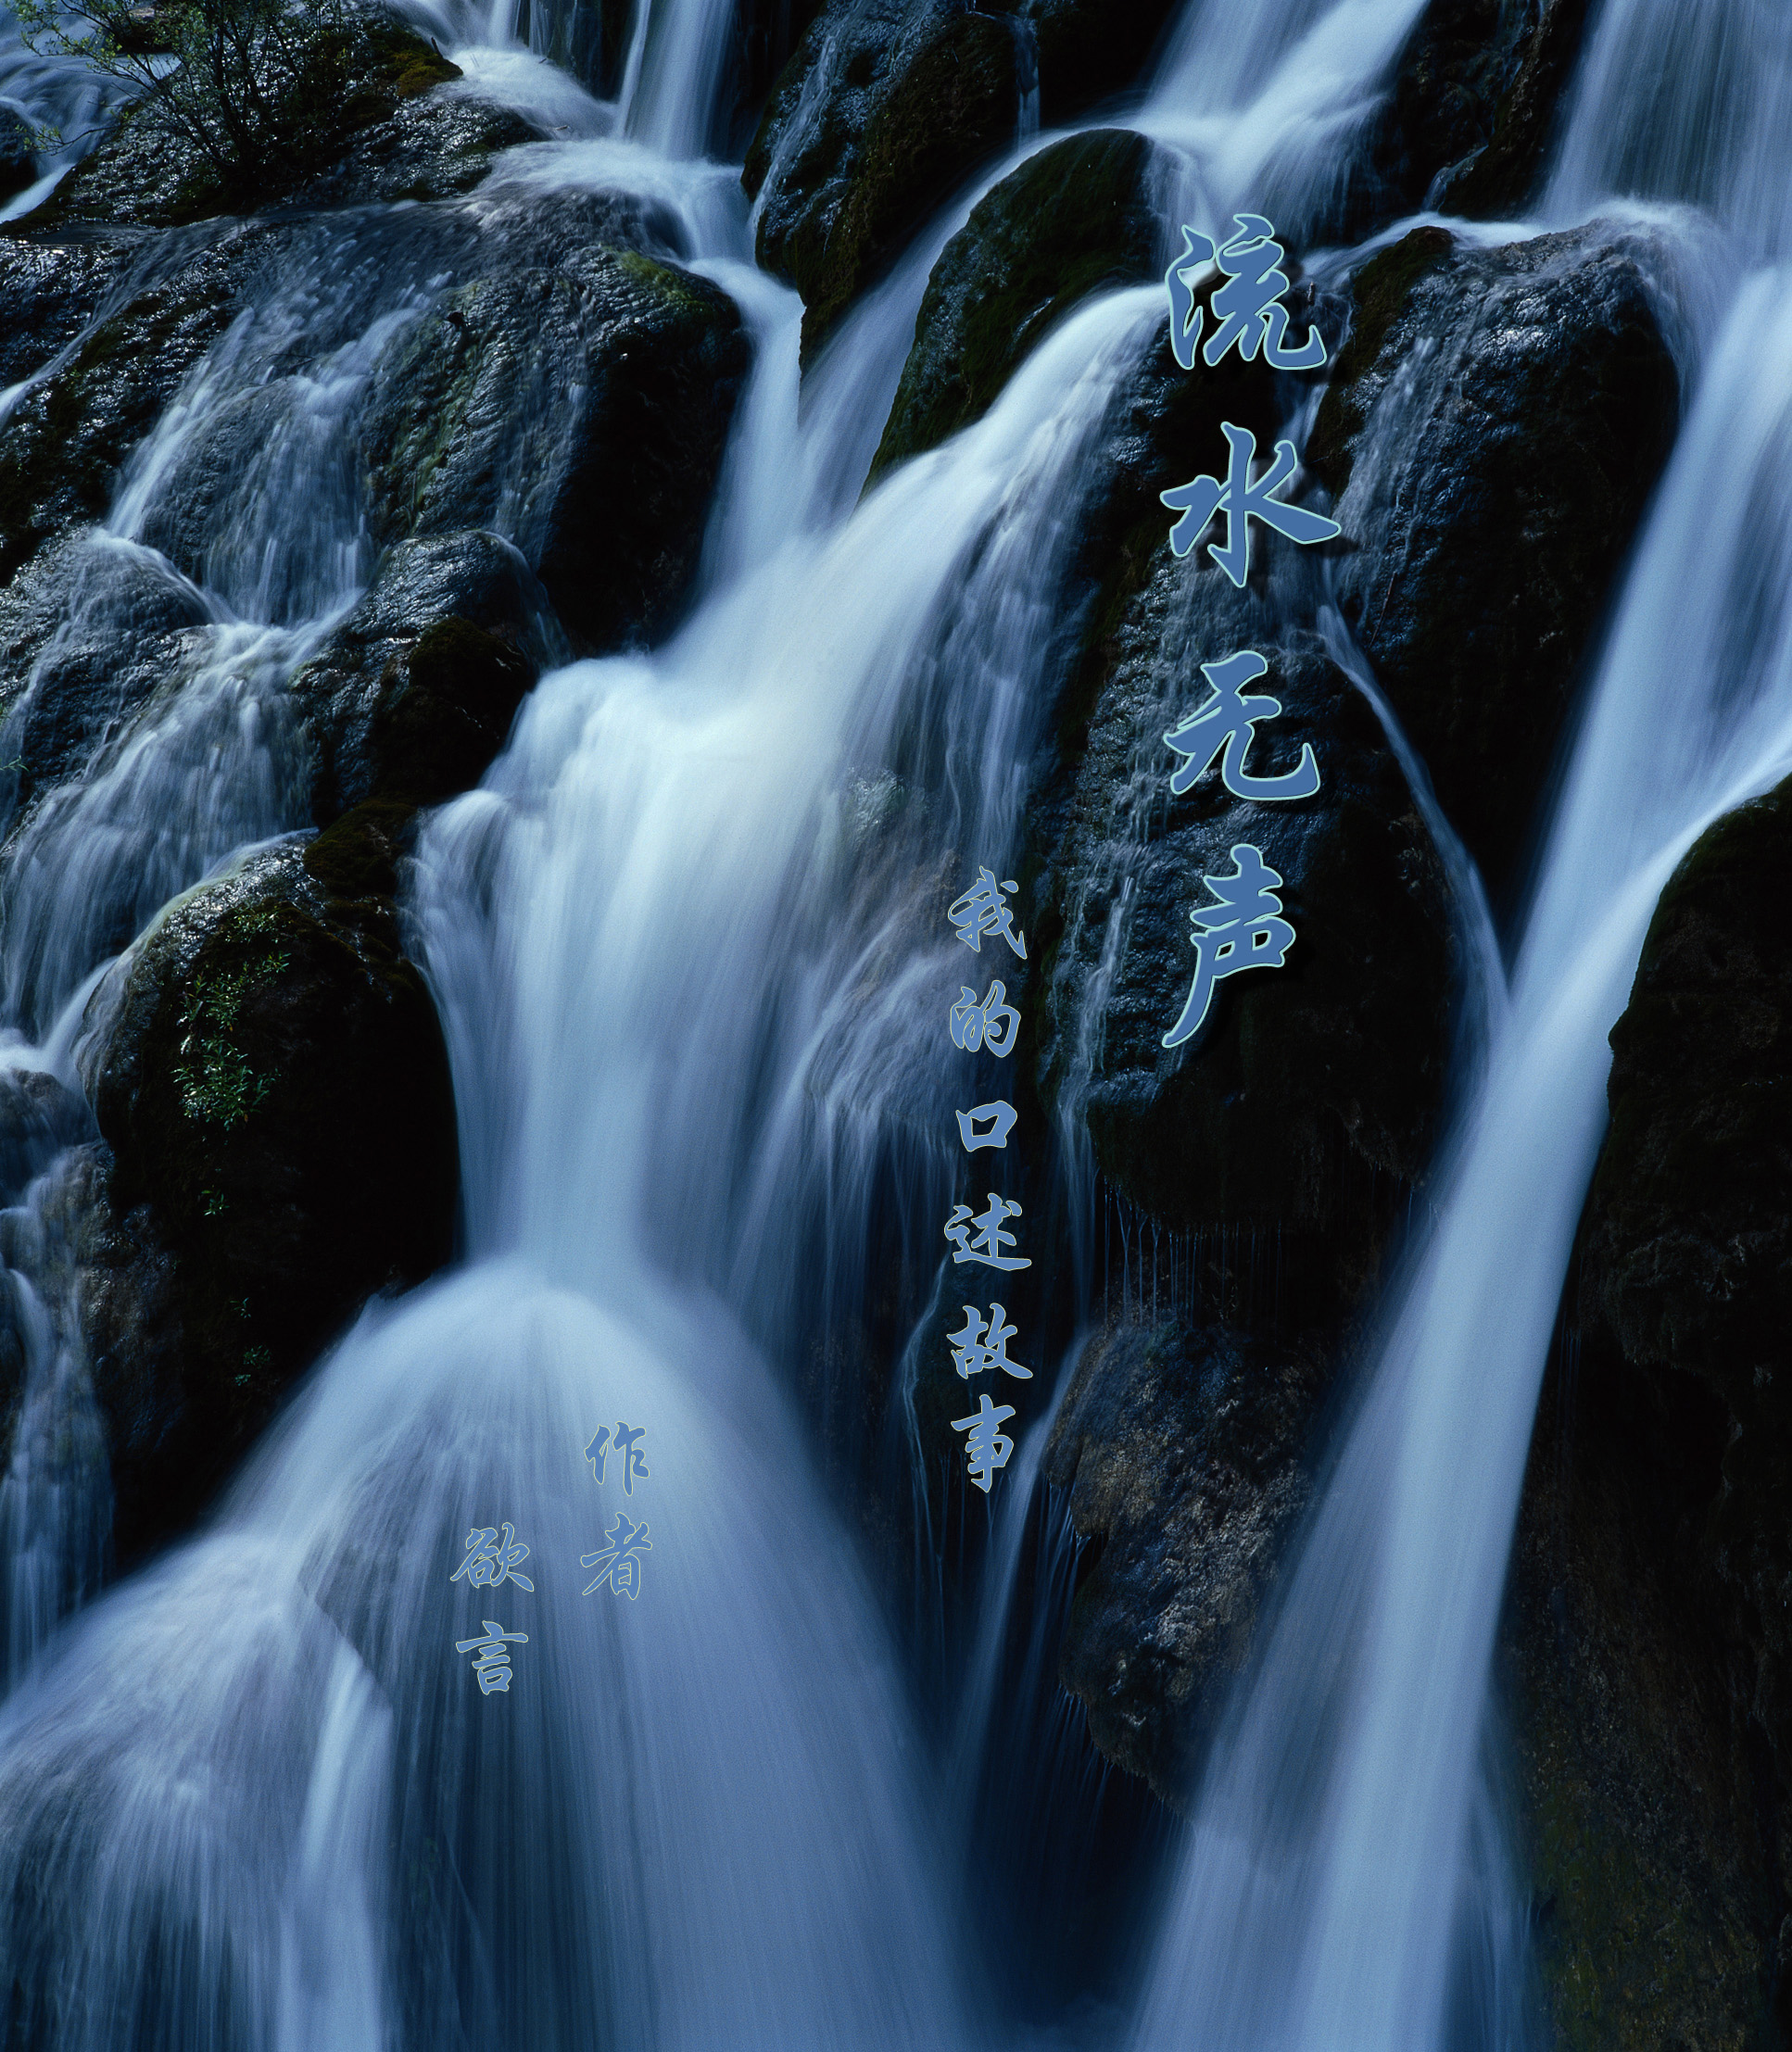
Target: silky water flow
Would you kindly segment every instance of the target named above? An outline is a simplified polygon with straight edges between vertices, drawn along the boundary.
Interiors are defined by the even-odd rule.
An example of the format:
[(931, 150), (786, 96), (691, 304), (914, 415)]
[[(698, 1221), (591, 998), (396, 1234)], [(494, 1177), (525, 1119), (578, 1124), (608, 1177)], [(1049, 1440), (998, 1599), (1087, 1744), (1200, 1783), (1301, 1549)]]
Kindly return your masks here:
[[(852, 507), (935, 253), (975, 195), (961, 195), (823, 354), (797, 419), (795, 296), (757, 277), (729, 173), (693, 159), (713, 130), (727, 10), (678, 0), (637, 20), (617, 108), (520, 59), (513, 14), (436, 16), (471, 80), (550, 100), (579, 141), (515, 152), (493, 185), (638, 190), (679, 209), (697, 264), (738, 295), (757, 345), (691, 621), (665, 649), (545, 675), (487, 782), (428, 825), (410, 886), (413, 925), (451, 1043), (462, 1130), (470, 1256), (455, 1275), (365, 1316), (259, 1447), (214, 1526), (78, 1618), (0, 1713), (4, 1940), (19, 2042), (69, 2047), (655, 2046), (938, 2047), (1003, 2036), (953, 1840), (967, 1769), (1001, 1712), (989, 1660), (972, 1668), (946, 1811), (877, 1604), (820, 1484), (789, 1382), (793, 1354), (863, 1278), (854, 1260), (878, 1178), (900, 1173), (925, 1242), (952, 1164), (941, 1024), (953, 974), (915, 858), (1003, 859), (1015, 847), (1064, 555), (1107, 404), (1162, 316), (1150, 289), (1087, 306), (1039, 347), (984, 422)], [(1656, 891), (1699, 825), (1785, 765), (1788, 685), (1777, 601), (1735, 645), (1748, 522), (1711, 517), (1741, 447), (1780, 584), (1791, 314), (1773, 271), (1748, 285), (1715, 348), (1596, 686), (1484, 1084), (1463, 1114), (1446, 1188), (1257, 1673), (1216, 1756), (1134, 2028), (1141, 2046), (1417, 2048), (1451, 2042), (1447, 1987), (1470, 1876), (1510, 1907), (1478, 1773), (1488, 1651), (1542, 1353), (1598, 1127), (1605, 1046)], [(210, 356), (135, 460), (69, 618), (145, 579), (198, 650), (188, 681), (32, 821), (32, 862), (8, 865), (6, 984), (13, 1020), (63, 1070), (107, 955), (241, 845), (303, 825), (281, 686), (366, 580), (347, 443), (358, 392), (455, 262), (388, 211), (322, 237), (309, 293), (272, 293)], [(1188, 163), (1178, 204), (1207, 225), (1271, 190), (1288, 222), (1320, 212), (1418, 0), (1285, 0), (1251, 17), (1194, 0), (1140, 119)], [(0, 1503), (14, 1552), (13, 1656), (28, 1664), (56, 1613), (88, 1595), (103, 1504), (32, 1463), (23, 1425)], [(579, 1457), (599, 1423), (646, 1426), (641, 1595), (577, 1593), (618, 1498)], [(227, 477), (196, 579), (170, 562), (185, 458), (244, 403), (270, 409), (258, 461)], [(450, 1584), (468, 1529), (510, 1520), (531, 1547), (532, 1593)], [(483, 1700), (454, 1644), (490, 1614), (516, 1632), (512, 1693)], [(31, 1388), (81, 1418), (79, 1347), (45, 1311)], [(57, 1300), (29, 1204), (6, 1253), (40, 1310)], [(1010, 1614), (1019, 1528), (1010, 1520), (987, 1579), (992, 1618)], [(1703, 749), (1695, 787), (1649, 742), (1667, 721)], [(1059, 1526), (1040, 1600), (1066, 1597)], [(1588, 75), (1635, 90), (1599, 42)], [(17, 1571), (24, 1530), (40, 1534), (32, 1582)]]

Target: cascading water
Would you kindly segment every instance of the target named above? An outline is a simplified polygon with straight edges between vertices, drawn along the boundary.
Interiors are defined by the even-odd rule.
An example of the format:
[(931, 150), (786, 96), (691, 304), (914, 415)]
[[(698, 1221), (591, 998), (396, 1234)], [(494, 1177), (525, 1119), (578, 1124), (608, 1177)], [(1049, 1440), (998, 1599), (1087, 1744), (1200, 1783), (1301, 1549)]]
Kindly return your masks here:
[[(863, 1296), (883, 1191), (906, 1214), (881, 1237), (935, 1260), (952, 1158), (943, 1067), (915, 1032), (952, 984), (932, 870), (1015, 846), (1049, 672), (1054, 604), (1104, 410), (1161, 317), (1155, 289), (1086, 305), (1036, 349), (983, 422), (890, 478), (852, 514), (939, 249), (1012, 159), (952, 203), (828, 345), (796, 410), (798, 305), (753, 271), (732, 175), (706, 166), (733, 12), (714, 0), (639, 1), (615, 105), (518, 69), (517, 12), (419, 5), (469, 71), (587, 139), (517, 153), (488, 188), (627, 190), (676, 211), (691, 260), (739, 299), (757, 343), (689, 623), (667, 648), (544, 677), (486, 786), (434, 817), (414, 866), (411, 916), (455, 1059), (471, 1252), (461, 1273), (363, 1317), (261, 1447), (213, 1530), (91, 1610), (0, 1713), (0, 1944), (22, 2040), (75, 2051), (435, 2047), (949, 2048), (997, 2033), (963, 1856), (1003, 1712), (1003, 1634), (1016, 1622), (1029, 1716), (1039, 1709), (1041, 1620), (1066, 1599), (1071, 1549), (1013, 1488), (941, 1806), (877, 1609), (788, 1391), (797, 1366)], [(1747, 522), (1770, 521), (1783, 591), (1792, 300), (1772, 274), (1746, 289), (1717, 347), (1601, 673), (1482, 1091), (1463, 1114), (1438, 1225), (1421, 1250), (1260, 1668), (1219, 1747), (1137, 2031), (1140, 2046), (1434, 2047), (1464, 1920), (1499, 1935), (1499, 1835), (1477, 1783), (1488, 1652), (1539, 1368), (1598, 1125), (1605, 1046), (1659, 883), (1703, 821), (1772, 778), (1792, 748), (1792, 672), (1781, 618), (1735, 643)], [(136, 458), (70, 605), (171, 608), (195, 651), (183, 682), (109, 736), (89, 778), (36, 812), (4, 879), (8, 1015), (63, 1051), (97, 970), (171, 895), (304, 814), (282, 687), (370, 573), (345, 425), (380, 359), (452, 267), (389, 211), (331, 236), (208, 356)], [(1420, 0), (1281, 0), (1254, 13), (1192, 0), (1138, 122), (1189, 165), (1166, 211), (1217, 226), (1235, 205), (1318, 219)], [(32, 1379), (0, 1512), (13, 1546), (11, 1652), (28, 1664), (52, 1617), (87, 1595), (102, 1516), (32, 1443), (86, 1414), (38, 1195), (6, 1242)], [(618, 1415), (650, 1426), (652, 1546), (638, 1603), (574, 1593), (599, 1524), (582, 1446)], [(511, 1519), (532, 1548), (533, 1594), (452, 1587), (466, 1530)], [(196, 538), (174, 520), (183, 463), (222, 447), (256, 408), (255, 460), (225, 478)], [(512, 1698), (482, 1702), (452, 1648), (502, 1603), (520, 1681)], [(1636, 94), (1611, 40), (1642, 1), (1608, 9), (1586, 91)], [(1590, 193), (1622, 183), (1584, 115), (1562, 157)], [(1658, 167), (1636, 192), (1708, 200), (1735, 183)], [(1751, 478), (1731, 522), (1709, 514), (1742, 451)], [(1761, 201), (1725, 198), (1723, 217), (1760, 246)], [(1029, 1482), (1045, 1420), (1007, 1480)], [(1023, 1576), (1050, 1598), (1020, 1621)], [(1027, 1745), (1054, 1769), (1058, 1731)]]

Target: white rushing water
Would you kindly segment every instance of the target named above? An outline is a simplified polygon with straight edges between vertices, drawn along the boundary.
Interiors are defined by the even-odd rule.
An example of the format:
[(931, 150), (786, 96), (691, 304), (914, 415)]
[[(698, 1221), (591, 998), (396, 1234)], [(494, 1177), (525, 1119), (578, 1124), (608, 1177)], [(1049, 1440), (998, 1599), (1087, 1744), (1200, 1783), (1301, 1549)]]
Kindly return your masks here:
[[(979, 1783), (1006, 1737), (1041, 1768), (1002, 1785), (1049, 1793), (1070, 1735), (1041, 1681), (1076, 1559), (1060, 1519), (1026, 1536), (1045, 1419), (1027, 1420), (946, 1773), (928, 1763), (884, 1619), (790, 1391), (853, 1316), (887, 1241), (937, 1256), (953, 1158), (942, 1013), (956, 979), (936, 900), (944, 871), (1013, 854), (1050, 684), (1054, 611), (1106, 407), (1162, 317), (1155, 287), (1085, 305), (1038, 346), (984, 421), (858, 500), (934, 258), (997, 175), (1052, 140), (1017, 107), (1017, 154), (955, 197), (830, 341), (798, 399), (796, 296), (756, 273), (733, 171), (699, 161), (716, 133), (733, 13), (717, 0), (667, 0), (634, 17), (617, 102), (600, 107), (528, 55), (516, 6), (417, 6), (475, 84), (510, 94), (577, 139), (514, 153), (487, 193), (621, 189), (674, 208), (698, 267), (736, 296), (756, 344), (689, 621), (667, 646), (544, 676), (485, 785), (430, 821), (410, 881), (410, 915), (455, 1064), (469, 1248), (459, 1271), (362, 1318), (260, 1447), (211, 1529), (87, 1611), (0, 1711), (0, 1936), (22, 2041), (64, 2052), (643, 2047), (645, 2052), (944, 2052), (1005, 2036), (966, 1872)], [(1778, 774), (1792, 743), (1786, 590), (1792, 287), (1765, 271), (1741, 292), (1712, 356), (1594, 689), (1481, 1096), (1464, 1113), (1435, 1230), (1419, 1254), (1256, 1676), (1217, 1756), (1134, 2029), (1141, 2048), (1414, 2052), (1441, 2046), (1465, 1929), (1499, 1963), (1518, 1950), (1495, 1815), (1480, 1771), (1488, 1658), (1537, 1382), (1601, 1114), (1606, 1047), (1659, 887), (1701, 823)], [(32, 820), (4, 877), (8, 1016), (59, 1047), (106, 957), (233, 850), (303, 820), (283, 686), (371, 574), (345, 425), (365, 381), (435, 287), (383, 214), (333, 237), (210, 353), (133, 459), (41, 676), (103, 608), (175, 606), (188, 625), (190, 667)], [(1213, 228), (1247, 198), (1293, 222), (1323, 209), (1420, 0), (1190, 0), (1137, 120), (1187, 165), (1171, 206)], [(90, 1592), (104, 1506), (80, 1498), (82, 1369), (37, 1195), (0, 1248), (32, 1352), (26, 1411), (0, 1506), (12, 1550), (14, 1667)], [(1646, 0), (1608, 6), (1564, 159), (1590, 195), (1613, 183), (1584, 137), (1641, 91), (1609, 45)], [(257, 460), (223, 477), (197, 547), (171, 526), (187, 462), (255, 407)], [(621, 1509), (651, 1528), (637, 1601), (582, 1593), (587, 1556)], [(511, 1522), (535, 1589), (451, 1582), (470, 1530)], [(638, 1503), (582, 1458), (596, 1429), (646, 1426)], [(491, 1620), (514, 1632), (511, 1693), (482, 1698), (458, 1646)], [(1733, 191), (1724, 169), (1637, 177), (1639, 196), (1708, 200)], [(1023, 1731), (1004, 1732), (1002, 1644), (1016, 1634), (1029, 1704)], [(827, 1366), (820, 1408), (853, 1410), (850, 1375)], [(539, 7), (526, 26), (537, 57), (561, 31)]]

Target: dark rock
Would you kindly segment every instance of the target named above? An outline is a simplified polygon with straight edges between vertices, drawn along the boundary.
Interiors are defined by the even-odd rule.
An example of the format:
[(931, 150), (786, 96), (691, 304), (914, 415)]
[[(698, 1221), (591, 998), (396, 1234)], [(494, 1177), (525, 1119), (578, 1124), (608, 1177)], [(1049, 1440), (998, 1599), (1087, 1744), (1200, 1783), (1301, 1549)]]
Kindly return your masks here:
[(291, 687), (303, 711), (313, 760), (312, 813), (323, 825), (370, 797), (402, 797), (431, 803), (475, 784), (502, 746), (517, 706), (542, 665), (564, 654), (552, 634), (546, 596), (517, 551), (493, 535), (475, 533), (400, 544), (389, 553), (369, 592)]
[(7, 199), (33, 183), (38, 174), (35, 152), (36, 138), (29, 123), (10, 108), (0, 107), (0, 202)]
[(1007, 0), (989, 8), (964, 9), (953, 0), (835, 0), (815, 18), (775, 88), (746, 157), (743, 183), (762, 202), (757, 247), (762, 263), (793, 280), (806, 301), (804, 349), (814, 349), (846, 306), (907, 241), (924, 219), (981, 164), (1016, 140), (1021, 102), (1036, 85), (1042, 123), (1054, 127), (1137, 82), (1173, 11), (1172, 0)]
[(44, 1173), (60, 1152), (93, 1138), (93, 1118), (83, 1100), (51, 1075), (35, 1069), (0, 1069), (0, 1202), (15, 1204), (35, 1178)]
[(744, 182), (760, 201), (756, 247), (762, 264), (794, 282), (805, 300), (804, 348), (812, 351), (847, 306), (901, 249), (928, 212), (1016, 135), (1021, 92), (1015, 26), (999, 17), (959, 10), (950, 0), (874, 0), (866, 6), (829, 10), (814, 20), (779, 84), (748, 156)]
[(1374, 125), (1368, 152), (1384, 189), (1376, 195), (1383, 215), (1395, 217), (1423, 208), (1479, 218), (1514, 218), (1523, 212), (1539, 179), (1554, 119), (1579, 55), (1588, 12), (1587, 0), (1432, 0), (1400, 57), (1392, 91)]
[(1726, 1630), (1728, 1606), (1698, 1575), (1726, 1423), (1721, 1407), (1693, 1377), (1664, 1374), (1646, 1388), (1591, 1326), (1546, 1381), (1522, 1503), (1500, 1651), (1500, 1691), (1511, 1736), (1516, 1855), (1531, 1896), (1531, 1946), (1551, 2042), (1570, 2052), (1628, 2052), (1628, 2047), (1767, 2046), (1781, 2042), (1785, 1977), (1784, 1805), (1775, 1803), (1764, 1734), (1750, 1699), (1751, 1672)]
[(83, 1077), (112, 1161), (95, 1157), (82, 1316), (113, 1454), (121, 1561), (187, 1521), (268, 1417), (284, 1391), (372, 1292), (419, 1281), (451, 1253), (457, 1186), (453, 1100), (439, 1028), (420, 976), (401, 956), (389, 890), (409, 806), (363, 807), (312, 844), (259, 856), (175, 905), (95, 999), (95, 1033), (82, 1052)]
[(574, 641), (598, 651), (663, 632), (676, 615), (697, 560), (735, 401), (748, 367), (749, 348), (735, 306), (714, 284), (634, 253), (587, 244), (562, 248), (552, 264), (517, 262), (448, 293), (385, 353), (375, 377), (364, 433), (370, 463), (369, 522), (378, 542), (501, 526), (536, 570)]
[(1224, 1326), (1171, 1319), (1155, 1326), (1118, 1324), (1088, 1346), (1059, 1411), (1043, 1461), (1047, 1479), (1069, 1492), (1069, 1517), (1089, 1543), (1060, 1654), (1060, 1679), (1086, 1707), (1091, 1736), (1109, 1760), (1146, 1779), (1158, 1796), (1180, 1807), (1230, 1684), (1243, 1664), (1283, 1547), (1311, 1492), (1305, 1448), (1316, 1403), (1330, 1376), (1319, 1348), (1248, 1341)]
[(119, 241), (30, 241), (0, 232), (0, 389), (16, 384), (45, 367), (81, 334), (98, 309), (110, 283), (121, 273), (129, 252)]
[(1693, 848), (1665, 889), (1647, 935), (1628, 1008), (1612, 1032), (1611, 1124), (1592, 1187), (1584, 1231), (1586, 1287), (1633, 1367), (1653, 1381), (1666, 1375), (1695, 1378), (1722, 1407), (1721, 1460), (1698, 1554), (1727, 1595), (1753, 1677), (1750, 1700), (1775, 1756), (1783, 1786), (1792, 1794), (1792, 1538), (1784, 1509), (1792, 1492), (1792, 936), (1785, 913), (1792, 881), (1792, 782), (1713, 825)]
[(1497, 897), (1517, 884), (1516, 867), (1594, 633), (1678, 422), (1677, 373), (1651, 307), (1645, 250), (1599, 226), (1487, 251), (1454, 245), (1436, 229), (1420, 230), (1368, 263), (1353, 282), (1359, 326), (1339, 360), (1306, 449), (1307, 465), (1331, 490), (1351, 549), (1337, 558), (1337, 600), (1432, 777), (1438, 798)]
[(915, 337), (871, 472), (873, 482), (887, 467), (939, 444), (984, 413), (1035, 343), (1071, 307), (1091, 294), (1161, 276), (1157, 221), (1150, 189), (1155, 145), (1129, 131), (1104, 130), (1067, 139), (1031, 158), (982, 199), (935, 265), (917, 320)]
[[(1053, 1094), (1083, 1113), (1102, 1175), (1132, 1202), (1176, 1228), (1246, 1227), (1276, 1240), (1283, 1311), (1335, 1316), (1368, 1288), (1392, 1218), (1427, 1167), (1449, 1046), (1453, 943), (1445, 875), (1401, 774), (1369, 706), (1308, 636), (1287, 630), (1280, 642), (1218, 573), (1176, 563), (1167, 550), (1116, 636), (1120, 651), (1091, 718), (1065, 837), (1052, 855), (1050, 881), (1062, 925), (1049, 925), (1040, 1059)], [(1252, 688), (1279, 698), (1284, 711), (1253, 745), (1254, 774), (1291, 770), (1310, 741), (1324, 782), (1313, 799), (1268, 804), (1233, 799), (1211, 768), (1180, 799), (1167, 788), (1176, 761), (1160, 737), (1207, 694), (1197, 664), (1256, 647), (1271, 667)], [(1210, 901), (1201, 877), (1232, 873), (1231, 848), (1252, 844), (1282, 879), (1280, 900), (1297, 935), (1284, 966), (1219, 984), (1202, 1037), (1171, 1051), (1161, 1045), (1191, 987), (1190, 912)]]
[(46, 538), (67, 525), (101, 517), (111, 501), (125, 458), (165, 410), (190, 369), (231, 323), (239, 289), (258, 236), (246, 229), (204, 243), (84, 337), (66, 365), (25, 395), (9, 417), (0, 448), (0, 579), (8, 577)]
[(41, 227), (87, 222), (163, 227), (281, 206), (321, 206), (405, 197), (437, 198), (465, 191), (483, 176), (495, 151), (540, 133), (513, 113), (471, 101), (424, 100), (432, 88), (461, 74), (412, 30), (389, 17), (369, 16), (359, 25), (347, 70), (334, 92), (313, 94), (298, 118), (287, 111), (291, 141), (268, 154), (246, 179), (232, 183), (191, 141), (143, 102), (120, 113), (107, 136), (61, 183), (33, 220)]

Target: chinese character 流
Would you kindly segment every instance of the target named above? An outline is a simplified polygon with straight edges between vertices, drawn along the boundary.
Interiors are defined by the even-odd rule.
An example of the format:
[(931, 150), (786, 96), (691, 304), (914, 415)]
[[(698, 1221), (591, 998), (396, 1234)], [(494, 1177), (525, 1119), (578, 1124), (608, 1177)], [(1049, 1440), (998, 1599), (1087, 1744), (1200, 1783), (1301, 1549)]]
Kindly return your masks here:
[(1221, 246), (1184, 223), (1182, 230), (1184, 246), (1165, 275), (1172, 311), (1171, 340), (1177, 361), (1184, 370), (1193, 370), (1203, 327), (1204, 312), (1194, 302), (1193, 277), (1208, 264), (1216, 264), (1228, 280), (1212, 296), (1216, 325), (1201, 355), (1210, 368), (1234, 345), (1244, 361), (1254, 361), (1260, 346), (1267, 364), (1278, 370), (1310, 370), (1326, 362), (1326, 346), (1316, 329), (1310, 329), (1306, 340), (1295, 349), (1284, 345), (1289, 315), (1280, 302), (1292, 283), (1279, 268), (1285, 255), (1270, 222), (1259, 215), (1234, 215), (1240, 231)]

